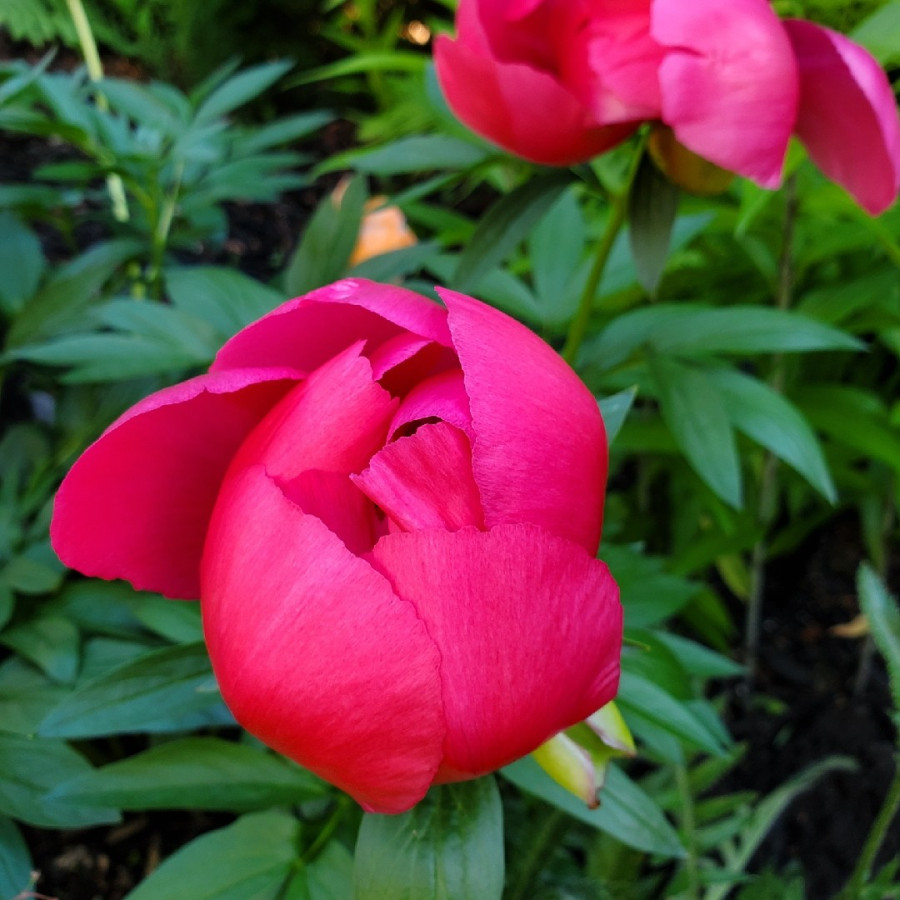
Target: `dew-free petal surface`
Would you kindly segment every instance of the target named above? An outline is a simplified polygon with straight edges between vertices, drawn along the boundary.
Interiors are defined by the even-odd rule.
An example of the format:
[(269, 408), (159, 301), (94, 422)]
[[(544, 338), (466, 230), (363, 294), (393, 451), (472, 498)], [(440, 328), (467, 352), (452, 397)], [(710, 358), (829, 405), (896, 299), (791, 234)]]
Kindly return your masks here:
[(402, 812), (423, 797), (439, 765), (445, 729), (441, 706), (440, 656), (412, 604), (397, 598), (386, 580), (347, 548), (317, 517), (306, 515), (287, 498), (260, 465), (228, 479), (213, 515), (202, 568), (204, 633), (223, 698), (239, 722), (258, 738), (349, 793), (369, 811)]
[(406, 425), (421, 420), (439, 418), (469, 433), (471, 426), (471, 417), (462, 373), (458, 368), (429, 378), (417, 384), (401, 402), (390, 424), (389, 432), (392, 436)]
[(573, 371), (552, 348), (521, 324), (484, 304), (451, 291), (441, 290), (440, 295), (448, 307), (450, 326), (463, 371), (472, 420), (474, 476), (481, 495), (487, 527), (509, 522), (530, 522), (582, 545), (591, 554), (595, 553), (600, 537), (607, 466), (607, 446), (604, 426), (595, 399)]
[(811, 157), (828, 177), (845, 187), (869, 213), (877, 216), (893, 203), (900, 188), (900, 127), (894, 95), (886, 74), (866, 50), (840, 34), (805, 21), (787, 20), (784, 24), (796, 54), (800, 76), (800, 106), (795, 131), (807, 148)]
[(365, 340), (367, 351), (372, 352), (381, 344), (406, 330), (445, 346), (450, 345), (445, 312), (439, 305), (407, 289), (360, 279), (345, 279), (285, 303), (239, 332), (221, 348), (210, 371), (240, 367), (270, 365), (291, 365), (310, 371), (358, 340)]
[(301, 373), (292, 370), (271, 368), (233, 371), (200, 376), (150, 395), (121, 416), (75, 463), (57, 493), (51, 530), (52, 545), (65, 564), (88, 575), (108, 579), (124, 578), (140, 590), (153, 590), (175, 598), (199, 598), (199, 566), (206, 530), (220, 484), (235, 452), (252, 429), (301, 377)]
[(422, 426), (412, 435), (389, 444), (372, 458), (369, 467), (358, 476), (352, 476), (353, 482), (397, 524), (407, 531), (435, 528), (453, 531), (468, 525), (482, 528), (484, 519), (479, 494), (472, 472), (471, 446), (464, 432), (445, 422)]
[(747, 177), (770, 189), (779, 186), (784, 160), (796, 115), (799, 91), (797, 69), (793, 51), (782, 24), (766, 0), (689, 0), (656, 0), (653, 4), (651, 34), (668, 51), (659, 69), (663, 121), (673, 129), (680, 142), (698, 154), (724, 168)]
[(470, 527), (455, 533), (425, 531), (386, 535), (378, 541), (371, 555), (372, 562), (391, 581), (398, 595), (412, 601), (442, 653), (441, 675), (447, 731), (441, 781), (488, 772), (531, 751), (562, 729), (582, 720), (616, 696), (623, 617), (616, 586), (605, 565), (588, 554), (583, 548), (532, 525), (511, 525), (482, 532)]

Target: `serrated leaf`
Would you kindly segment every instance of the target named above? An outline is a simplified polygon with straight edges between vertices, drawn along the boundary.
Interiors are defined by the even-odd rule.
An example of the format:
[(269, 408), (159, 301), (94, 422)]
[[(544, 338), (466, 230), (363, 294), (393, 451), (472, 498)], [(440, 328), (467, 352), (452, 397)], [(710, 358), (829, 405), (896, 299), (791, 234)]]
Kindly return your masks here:
[(502, 198), (485, 213), (460, 258), (452, 283), (454, 289), (464, 292), (471, 291), (488, 272), (503, 261), (546, 213), (572, 180), (568, 173), (552, 172), (529, 180)]
[(504, 880), (502, 808), (495, 780), (489, 776), (478, 780), (432, 787), (425, 799), (408, 812), (394, 816), (367, 814), (363, 819), (358, 838), (354, 874), (355, 898), (363, 900), (500, 900)]
[(256, 748), (211, 737), (191, 737), (165, 743), (136, 755), (93, 770), (61, 784), (53, 793), (53, 797), (73, 801), (90, 801), (122, 809), (180, 809), (191, 808), (244, 811), (298, 803), (324, 795), (326, 786), (308, 772), (282, 758)]
[(232, 825), (201, 836), (185, 846), (163, 862), (152, 874), (127, 895), (126, 900), (276, 900), (291, 871), (296, 858), (299, 827), (298, 821), (285, 813), (272, 811), (244, 816)]
[(28, 737), (0, 732), (0, 812), (28, 824), (48, 828), (62, 828), (83, 827), (119, 821), (118, 811), (90, 802), (84, 803), (51, 799), (48, 794), (60, 781), (75, 777), (90, 769), (89, 764), (63, 741)]
[(742, 481), (740, 463), (729, 414), (721, 394), (706, 372), (668, 357), (652, 356), (649, 361), (654, 386), (660, 405), (663, 418), (689, 463), (700, 478), (720, 497), (732, 507), (740, 509), (742, 505)]
[(680, 193), (678, 188), (660, 172), (649, 155), (645, 154), (640, 163), (628, 200), (629, 241), (639, 282), (649, 294), (654, 295), (666, 264)]
[(79, 686), (56, 707), (41, 724), (39, 731), (42, 735), (58, 737), (88, 737), (131, 732), (176, 730), (183, 726), (183, 717), (216, 705), (220, 700), (204, 644), (196, 643), (148, 652), (138, 659), (119, 666)]
[(501, 770), (501, 774), (519, 788), (538, 797), (582, 822), (607, 833), (630, 847), (668, 857), (683, 857), (685, 852), (676, 832), (652, 798), (616, 766), (609, 766), (605, 785), (600, 795), (600, 808), (592, 809), (554, 782), (530, 756), (524, 758)]
[(861, 609), (868, 619), (869, 631), (879, 651), (885, 659), (890, 677), (891, 690), (895, 711), (900, 717), (900, 609), (896, 598), (891, 595), (882, 581), (870, 565), (863, 563), (859, 568), (857, 575), (857, 587)]

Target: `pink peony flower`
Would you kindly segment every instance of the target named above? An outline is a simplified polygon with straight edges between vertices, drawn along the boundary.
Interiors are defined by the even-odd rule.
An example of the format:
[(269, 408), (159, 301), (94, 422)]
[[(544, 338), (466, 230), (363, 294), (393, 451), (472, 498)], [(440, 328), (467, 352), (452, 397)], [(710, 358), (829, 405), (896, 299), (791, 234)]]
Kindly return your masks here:
[(847, 189), (872, 215), (887, 209), (900, 190), (900, 124), (891, 87), (883, 71), (866, 51), (839, 34), (808, 22), (779, 19), (766, 0), (500, 0), (460, 0), (457, 40), (442, 37), (436, 47), (436, 68), (450, 106), (471, 128), (513, 153), (542, 164), (565, 165), (585, 160), (625, 139), (642, 121), (660, 121), (669, 126), (683, 145), (708, 160), (771, 189), (780, 184), (789, 138), (796, 133), (825, 173)]
[(57, 494), (51, 535), (62, 561), (92, 576), (129, 579), (135, 587), (202, 601), (205, 635), (222, 694), (240, 723), (265, 742), (352, 794), (368, 810), (397, 813), (414, 805), (433, 783), (473, 778), (520, 757), (609, 702), (617, 690), (622, 619), (616, 584), (595, 554), (600, 536), (607, 447), (595, 399), (555, 352), (516, 321), (469, 297), (441, 290), (446, 309), (407, 290), (347, 279), (289, 302), (242, 330), (222, 348), (208, 373), (151, 395), (121, 416), (76, 462)]

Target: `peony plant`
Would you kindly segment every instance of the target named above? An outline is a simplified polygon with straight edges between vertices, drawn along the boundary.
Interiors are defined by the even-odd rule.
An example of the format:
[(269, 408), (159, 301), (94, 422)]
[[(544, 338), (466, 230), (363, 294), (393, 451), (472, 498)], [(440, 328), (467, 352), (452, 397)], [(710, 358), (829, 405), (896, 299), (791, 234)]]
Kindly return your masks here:
[(260, 739), (350, 793), (366, 810), (393, 813), (412, 808), (433, 784), (471, 779), (513, 761), (601, 708), (617, 694), (623, 617), (614, 580), (596, 555), (601, 529), (608, 446), (596, 400), (557, 353), (521, 324), (472, 298), (442, 289), (443, 307), (406, 289), (347, 279), (284, 304), (242, 330), (222, 347), (208, 373), (157, 392), (124, 413), (75, 463), (57, 494), (50, 537), (58, 554), (73, 569), (181, 598), (201, 598), (205, 638), (224, 699), (239, 722)]
[(789, 140), (796, 134), (821, 170), (847, 190), (873, 216), (891, 206), (900, 188), (900, 130), (893, 93), (884, 72), (866, 50), (840, 34), (803, 20), (780, 20), (766, 0), (690, 0), (460, 0), (457, 38), (439, 38), (435, 56), (438, 75), (450, 106), (469, 127), (515, 154), (546, 165), (567, 165), (589, 159), (621, 142), (645, 121), (671, 130), (681, 147), (726, 170), (773, 189), (781, 183)]

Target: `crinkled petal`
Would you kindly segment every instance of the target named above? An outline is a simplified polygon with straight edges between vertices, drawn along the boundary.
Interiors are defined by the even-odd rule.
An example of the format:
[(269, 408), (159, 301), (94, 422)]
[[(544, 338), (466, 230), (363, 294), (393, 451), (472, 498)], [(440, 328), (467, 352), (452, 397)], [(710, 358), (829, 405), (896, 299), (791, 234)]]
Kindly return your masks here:
[(635, 125), (605, 125), (594, 121), (591, 112), (556, 77), (527, 63), (502, 62), (490, 54), (474, 11), (466, 12), (471, 6), (463, 4), (458, 17), (459, 36), (456, 41), (441, 36), (436, 43), (435, 56), (436, 71), (448, 103), (459, 118), (476, 132), (516, 155), (545, 165), (567, 165), (590, 159), (624, 140), (634, 129)]
[(249, 325), (229, 340), (218, 353), (211, 370), (267, 365), (291, 365), (310, 371), (358, 340), (365, 340), (367, 352), (374, 352), (379, 345), (406, 330), (449, 348), (450, 342), (445, 313), (440, 306), (413, 292), (396, 286), (379, 284), (363, 279), (345, 279), (283, 304), (264, 317)]
[(375, 546), (370, 558), (392, 583), (397, 594), (413, 602), (442, 654), (441, 676), (447, 729), (444, 763), (439, 780), (453, 780), (489, 772), (535, 749), (557, 732), (580, 721), (613, 698), (617, 690), (623, 618), (617, 588), (605, 565), (588, 554), (583, 548), (532, 525), (510, 525), (482, 532), (470, 527), (455, 533), (425, 531), (386, 535)]
[(223, 697), (239, 722), (261, 740), (351, 794), (368, 810), (390, 814), (406, 810), (423, 797), (439, 766), (445, 729), (441, 706), (440, 656), (413, 606), (395, 596), (388, 582), (366, 562), (350, 552), (318, 518), (305, 514), (287, 498), (260, 465), (228, 477), (212, 519), (202, 567), (202, 600), (205, 637)]
[(396, 523), (404, 530), (418, 530), (435, 528), (453, 531), (468, 525), (483, 527), (483, 513), (477, 487), (472, 472), (471, 446), (464, 432), (446, 423), (422, 425), (414, 434), (391, 443), (373, 457), (368, 468), (358, 476), (352, 476), (353, 482)]
[(224, 372), (200, 376), (148, 396), (120, 417), (75, 463), (57, 493), (51, 530), (53, 546), (65, 564), (93, 577), (129, 580), (138, 590), (152, 590), (177, 598), (199, 598), (199, 566), (207, 525), (222, 480), (236, 450), (273, 405), (303, 377), (295, 370), (268, 368)]
[(594, 397), (560, 356), (530, 330), (488, 306), (456, 292), (441, 290), (440, 295), (448, 307), (450, 327), (462, 367), (474, 431), (473, 468), (482, 499), (487, 527), (509, 522), (530, 522), (581, 545), (593, 555), (600, 537), (607, 466), (607, 446), (604, 426)]
[(671, 127), (682, 144), (717, 165), (747, 177), (770, 189), (779, 186), (786, 152), (796, 117), (799, 91), (797, 68), (793, 51), (782, 24), (766, 0), (690, 0), (654, 0), (651, 35), (668, 50), (659, 70), (663, 121)]
[(389, 428), (389, 434), (393, 435), (405, 426), (417, 421), (439, 418), (469, 433), (471, 428), (471, 417), (462, 372), (457, 368), (421, 382), (404, 398), (397, 410)]
[(262, 463), (270, 475), (282, 482), (290, 481), (309, 469), (346, 473), (359, 472), (368, 465), (369, 458), (384, 444), (389, 423), (398, 404), (373, 378), (370, 361), (360, 355), (361, 345), (357, 343), (336, 355), (285, 396), (253, 431), (241, 447), (232, 464), (235, 470)]
[(845, 187), (870, 214), (878, 215), (893, 203), (900, 188), (900, 127), (894, 95), (887, 77), (874, 58), (864, 49), (842, 35), (806, 21), (788, 20), (784, 24), (796, 54), (800, 76), (800, 106), (795, 131), (807, 148), (811, 157), (828, 177)]

